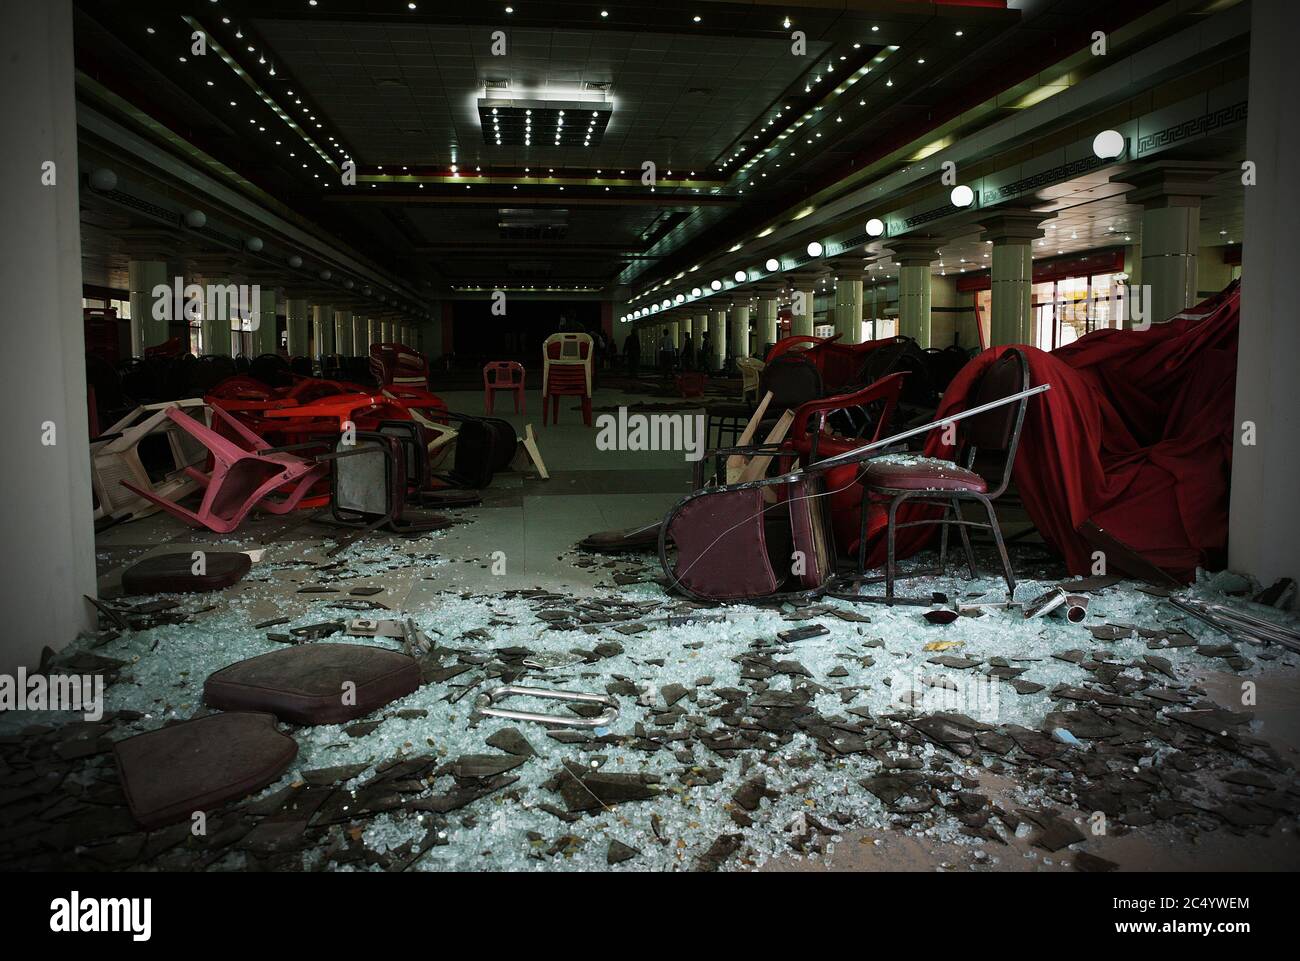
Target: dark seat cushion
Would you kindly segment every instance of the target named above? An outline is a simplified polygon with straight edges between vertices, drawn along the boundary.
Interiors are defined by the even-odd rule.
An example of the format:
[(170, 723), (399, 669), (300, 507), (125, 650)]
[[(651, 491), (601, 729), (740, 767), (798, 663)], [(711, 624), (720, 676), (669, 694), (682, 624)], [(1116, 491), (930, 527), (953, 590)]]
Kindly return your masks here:
[(128, 595), (141, 595), (163, 593), (191, 593), (215, 591), (231, 586), (239, 581), (249, 572), (252, 562), (248, 554), (240, 552), (204, 551), (204, 574), (194, 574), (195, 560), (191, 551), (158, 555), (144, 559), (122, 573), (122, 591)]
[(123, 789), (134, 817), (144, 827), (150, 829), (188, 819), (194, 812), (209, 810), (248, 795), (275, 781), (296, 757), (299, 748), (294, 740), (277, 730), (273, 716), (261, 713), (229, 713), (208, 716), (132, 737), (114, 744), (114, 753)]
[(403, 653), (361, 645), (314, 643), (280, 650), (231, 665), (209, 676), (204, 685), (204, 700), (209, 706), (224, 710), (268, 711), (285, 721), (307, 725), (336, 724), (356, 719), (416, 690), (421, 679), (417, 662)]
[(902, 461), (875, 461), (870, 463), (865, 473), (865, 483), (870, 487), (912, 491), (921, 490), (986, 493), (988, 488), (985, 480), (979, 475), (950, 462), (927, 458), (912, 458)]

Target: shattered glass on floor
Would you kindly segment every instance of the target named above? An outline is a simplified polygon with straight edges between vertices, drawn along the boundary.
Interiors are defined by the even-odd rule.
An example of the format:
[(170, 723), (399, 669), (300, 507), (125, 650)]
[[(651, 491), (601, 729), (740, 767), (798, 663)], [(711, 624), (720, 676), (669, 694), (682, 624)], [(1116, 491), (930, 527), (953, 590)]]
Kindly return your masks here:
[[(1247, 683), (1300, 668), (1300, 658), (1278, 647), (1242, 647), (1162, 601), (1160, 590), (1105, 578), (1066, 587), (1090, 597), (1083, 623), (1006, 608), (998, 579), (925, 578), (912, 586), (945, 594), (962, 613), (949, 624), (931, 624), (923, 607), (882, 607), (828, 598), (776, 606), (695, 604), (665, 595), (648, 558), (565, 557), (609, 585), (576, 592), (516, 588), (495, 594), (439, 591), (444, 534), (409, 539), (375, 538), (332, 553), (327, 542), (271, 543), (244, 583), (223, 593), (110, 601), (120, 622), (54, 657), (50, 671), (99, 673), (108, 680), (104, 718), (90, 722), (65, 715), (0, 714), (0, 864), (9, 868), (193, 870), (733, 870), (805, 862), (835, 865), (837, 847), (916, 839), (949, 852), (940, 867), (1110, 870), (1107, 841), (1137, 831), (1189, 846), (1212, 834), (1285, 839), (1281, 856), (1294, 863), (1296, 816), (1300, 809), (1294, 752), (1265, 742), (1250, 706), (1223, 707), (1209, 696), (1204, 677), (1226, 674)], [(145, 833), (130, 818), (111, 754), (112, 741), (203, 714), (202, 685), (208, 675), (237, 661), (295, 644), (325, 640), (402, 649), (401, 637), (348, 637), (349, 620), (408, 617), (431, 639), (418, 691), (348, 725), (280, 727), (298, 741), (299, 755), (280, 780), (250, 797), (208, 813), (205, 833), (196, 837), (189, 822)], [(620, 712), (608, 728), (555, 726), (475, 716), (482, 695), (509, 683), (613, 696)], [(508, 707), (589, 718), (603, 707), (513, 697)], [(1016, 590), (1022, 605), (1060, 582), (1042, 570)], [(1222, 600), (1223, 582), (1205, 578), (1193, 593)]]

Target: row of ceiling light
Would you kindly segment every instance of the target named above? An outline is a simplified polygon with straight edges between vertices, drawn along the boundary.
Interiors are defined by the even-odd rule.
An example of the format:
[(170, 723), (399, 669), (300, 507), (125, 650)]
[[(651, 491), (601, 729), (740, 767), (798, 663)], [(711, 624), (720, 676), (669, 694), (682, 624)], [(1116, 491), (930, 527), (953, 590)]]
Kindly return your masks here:
[[(1101, 160), (1115, 160), (1122, 156), (1127, 146), (1125, 138), (1119, 131), (1108, 129), (1097, 134), (1093, 139), (1092, 148), (1095, 155)], [(967, 208), (976, 200), (972, 187), (959, 183), (949, 192), (949, 199), (954, 208)], [(678, 294), (673, 298), (664, 300), (624, 316), (623, 320), (634, 319), (687, 300), (684, 294)], [(885, 234), (886, 227), (882, 219), (872, 217), (865, 225), (867, 235), (875, 239)], [(809, 259), (819, 259), (826, 250), (821, 242), (814, 240), (807, 245), (806, 252)], [(633, 303), (656, 294), (672, 281), (663, 281), (633, 299)], [(747, 271), (737, 270), (734, 276), (737, 285), (759, 279), (758, 275), (751, 277)], [(774, 257), (767, 260), (765, 266), (768, 274), (774, 274), (782, 269), (781, 261)], [(713, 293), (722, 290), (723, 282), (716, 279), (709, 284)], [(797, 220), (812, 212), (812, 208), (806, 208), (793, 219)], [(692, 298), (703, 295), (699, 287), (692, 291)], [(742, 248), (743, 244), (736, 244), (727, 252), (734, 252)], [(757, 236), (765, 236), (772, 232), (770, 227)], [(1037, 245), (1044, 246), (1041, 239)], [(1131, 238), (1126, 234), (1125, 242)], [(681, 278), (680, 273), (674, 280)]]

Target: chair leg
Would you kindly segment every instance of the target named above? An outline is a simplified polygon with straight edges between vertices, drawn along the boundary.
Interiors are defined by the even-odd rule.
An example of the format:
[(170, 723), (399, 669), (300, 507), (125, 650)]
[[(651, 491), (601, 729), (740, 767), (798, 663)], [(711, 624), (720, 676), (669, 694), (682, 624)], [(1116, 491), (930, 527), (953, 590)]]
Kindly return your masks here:
[(589, 396), (584, 396), (581, 403), (582, 407), (582, 411), (585, 427), (592, 427), (592, 398)]
[(1008, 588), (1008, 601), (1012, 600), (1016, 584), (1015, 578), (997, 518), (991, 501), (985, 498), (981, 498), (987, 514), (993, 536), (1001, 559)]
[(870, 505), (869, 490), (863, 485), (860, 506), (859, 540), (858, 555), (858, 574), (865, 577), (866, 544)]
[(887, 522), (887, 541), (886, 586), (885, 601), (887, 605), (892, 605), (894, 596), (894, 589), (896, 573), (896, 531), (895, 522), (897, 509), (903, 500), (902, 495), (892, 499), (889, 508)]
[(939, 567), (940, 577), (946, 575), (947, 567), (947, 559), (949, 535), (948, 513), (952, 508), (945, 506), (943, 515), (940, 522), (941, 537)]
[[(975, 579), (978, 575), (972, 546), (968, 530), (965, 525), (958, 523), (958, 527), (969, 569), (970, 578)], [(959, 499), (953, 498), (952, 503), (957, 521), (963, 520)]]
[(484, 401), (485, 405), (485, 413), (491, 415), (494, 411), (494, 395), (491, 388), (486, 388)]

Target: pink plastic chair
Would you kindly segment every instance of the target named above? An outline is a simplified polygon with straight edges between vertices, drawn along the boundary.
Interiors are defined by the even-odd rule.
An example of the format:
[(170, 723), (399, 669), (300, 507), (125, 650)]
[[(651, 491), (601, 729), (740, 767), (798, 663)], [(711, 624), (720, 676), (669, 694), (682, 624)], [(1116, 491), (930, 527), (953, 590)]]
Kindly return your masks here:
[(497, 391), (513, 392), (516, 412), (526, 414), (526, 397), (525, 390), (526, 370), (520, 363), (511, 361), (489, 362), (484, 368), (485, 411), (491, 415), (494, 411), (494, 396)]
[[(205, 527), (217, 533), (233, 533), (255, 506), (275, 514), (284, 514), (295, 509), (314, 484), (327, 473), (328, 465), (315, 463), (286, 453), (271, 452), (267, 442), (218, 407), (213, 407), (213, 415), (241, 437), (239, 443), (229, 440), (175, 408), (167, 410), (167, 417), (209, 450), (215, 465), (210, 476), (191, 466), (184, 471), (204, 488), (204, 496), (197, 511), (191, 511), (152, 492), (123, 481), (123, 487), (194, 526)], [(283, 500), (269, 500), (271, 493), (286, 485), (295, 485)]]

